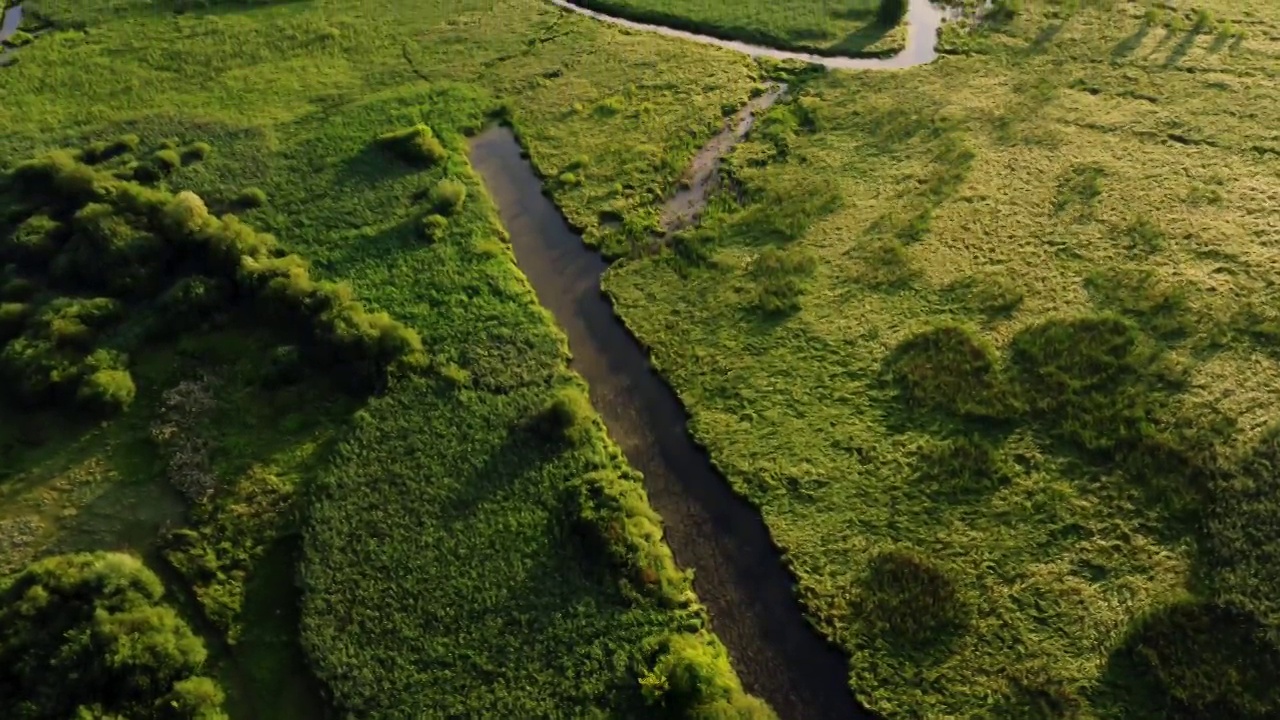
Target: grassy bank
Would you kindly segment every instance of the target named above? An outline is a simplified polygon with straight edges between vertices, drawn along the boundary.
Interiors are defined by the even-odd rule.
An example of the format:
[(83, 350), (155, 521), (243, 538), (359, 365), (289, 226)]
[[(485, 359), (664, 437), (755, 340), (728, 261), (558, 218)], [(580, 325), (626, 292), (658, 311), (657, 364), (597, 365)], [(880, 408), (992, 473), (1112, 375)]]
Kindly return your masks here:
[[(387, 312), (414, 330), (429, 362), (351, 396), (331, 386), (346, 376), (296, 371), (280, 335), (235, 325), (201, 330), (137, 349), (126, 365), (137, 392), (123, 414), (104, 422), (4, 408), (3, 555), (7, 570), (55, 549), (129, 549), (143, 554), (206, 641), (220, 670), (232, 718), (318, 716), (325, 704), (366, 717), (505, 712), (516, 716), (708, 712), (768, 713), (744, 695), (670, 555), (637, 484), (582, 403), (555, 404), (572, 386), (562, 340), (514, 267), (487, 199), (467, 166), (460, 139), (499, 112), (512, 119), (574, 204), (610, 209), (581, 223), (596, 243), (609, 217), (647, 228), (647, 209), (673, 184), (689, 157), (758, 79), (745, 58), (605, 28), (536, 3), (376, 3), (184, 4), (181, 13), (144, 1), (100, 5), (70, 1), (29, 4), (28, 9), (56, 27), (22, 48), (18, 64), (5, 69), (0, 166), (64, 146), (111, 157), (109, 171), (141, 178), (163, 191), (194, 190), (215, 214), (230, 212), (310, 262), (312, 278), (348, 282), (371, 312)], [(217, 478), (217, 492), (195, 505), (170, 488), (173, 459), (207, 445), (201, 471)], [(298, 623), (304, 643), (321, 688), (300, 661)], [(174, 418), (174, 405), (199, 408), (192, 418)], [(421, 123), (433, 129), (381, 139)], [(283, 279), (271, 293), (299, 291)]]
[[(1122, 2), (1068, 13), (1055, 3), (1028, 2), (999, 21), (946, 34), (959, 55), (904, 74), (830, 74), (803, 87), (798, 101), (767, 118), (731, 162), (745, 207), (724, 196), (702, 229), (678, 240), (676, 253), (620, 265), (605, 278), (608, 291), (692, 411), (694, 430), (735, 486), (757, 503), (801, 578), (801, 593), (822, 629), (852, 653), (851, 686), (888, 717), (1273, 717), (1280, 709), (1273, 684), (1280, 628), (1275, 602), (1276, 496), (1263, 460), (1273, 453), (1280, 375), (1274, 352), (1275, 202), (1280, 165), (1274, 134), (1279, 17), (1268, 2), (1179, 4), (1177, 13)], [(1232, 638), (1229, 657), (1213, 638)]]
[(899, 24), (900, 14), (881, 17), (881, 0), (807, 0), (783, 5), (760, 0), (732, 3), (715, 0), (582, 0), (576, 4), (615, 16), (719, 37), (783, 49), (810, 52), (824, 55), (879, 57), (893, 55), (905, 46), (905, 25)]

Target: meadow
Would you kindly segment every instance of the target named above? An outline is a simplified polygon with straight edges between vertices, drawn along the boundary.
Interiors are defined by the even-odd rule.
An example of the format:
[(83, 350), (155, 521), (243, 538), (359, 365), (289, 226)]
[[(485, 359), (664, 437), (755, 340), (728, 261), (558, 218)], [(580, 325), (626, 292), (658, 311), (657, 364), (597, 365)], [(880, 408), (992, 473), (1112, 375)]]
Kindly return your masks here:
[(1280, 145), (1276, 137), (1280, 14), (1274, 2), (1064, 3), (1029, 0), (980, 25), (948, 26), (937, 64), (900, 73), (830, 73), (804, 81), (730, 158), (731, 180), (700, 228), (675, 237), (669, 253), (616, 264), (605, 281), (622, 317), (646, 344), (691, 411), (694, 432), (735, 487), (757, 504), (800, 579), (800, 593), (820, 628), (851, 653), (850, 684), (871, 707), (889, 717), (1270, 718), (1279, 713), (1280, 627), (1275, 541), (1280, 522), (1273, 463), (1280, 417), (1280, 368), (1275, 351)]
[(905, 25), (898, 23), (907, 5), (896, 0), (809, 0), (782, 4), (760, 0), (729, 2), (725, 0), (581, 0), (575, 4), (620, 17), (773, 47), (829, 55), (860, 56), (890, 56), (905, 46)]
[[(363, 717), (445, 716), (497, 712), (519, 717), (721, 713), (768, 718), (769, 710), (743, 693), (682, 571), (675, 567), (637, 479), (608, 440), (567, 367), (565, 343), (514, 265), (488, 198), (466, 162), (463, 136), (501, 118), (515, 124), (530, 147), (550, 148), (565, 194), (627, 216), (639, 228), (697, 149), (763, 77), (747, 58), (604, 28), (538, 3), (198, 3), (29, 2), (30, 21), (53, 27), (22, 47), (2, 75), (0, 170), (66, 147), (73, 153), (20, 172), (81, 197), (55, 197), (49, 210), (6, 197), (4, 231), (12, 247), (50, 266), (23, 259), (4, 268), (8, 321), (45, 324), (4, 326), (70, 369), (57, 403), (17, 397), (3, 405), (0, 562), (7, 573), (49, 553), (124, 549), (138, 554), (165, 583), (166, 597), (203, 640), (232, 719), (354, 714)], [(215, 261), (214, 277), (153, 298), (152, 285), (191, 265), (186, 255), (122, 284), (76, 238), (82, 226), (113, 232), (108, 259), (119, 260), (178, 241), (151, 200), (175, 207), (175, 229)], [(69, 299), (119, 292), (130, 311), (118, 330), (76, 331), (76, 342), (127, 343), (108, 366), (61, 351), (62, 318), (43, 311), (46, 285)], [(162, 310), (166, 298), (194, 302), (214, 315), (152, 335), (124, 332)], [(74, 386), (104, 370), (131, 387), (100, 416)], [(243, 301), (271, 303), (254, 312), (221, 312), (225, 281)], [(246, 265), (223, 264), (256, 238), (271, 248)], [(299, 337), (308, 324), (267, 322), (299, 311), (321, 323)], [(350, 338), (368, 338), (375, 362), (351, 351)], [(594, 215), (583, 228), (597, 238), (602, 218)], [(84, 207), (85, 198), (103, 198), (108, 209)]]

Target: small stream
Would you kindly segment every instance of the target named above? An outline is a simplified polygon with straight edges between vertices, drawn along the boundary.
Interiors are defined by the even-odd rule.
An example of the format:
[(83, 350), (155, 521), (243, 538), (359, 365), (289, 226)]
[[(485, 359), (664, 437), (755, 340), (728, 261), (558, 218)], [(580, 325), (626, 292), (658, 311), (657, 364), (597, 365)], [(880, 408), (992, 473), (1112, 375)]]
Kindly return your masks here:
[(827, 56), (785, 50), (680, 30), (674, 28), (625, 19), (582, 7), (569, 0), (549, 0), (557, 7), (629, 29), (651, 32), (740, 52), (756, 57), (768, 57), (781, 60), (797, 60), (843, 70), (881, 70), (904, 69), (930, 63), (937, 58), (936, 43), (938, 31), (944, 21), (954, 16), (951, 10), (932, 4), (929, 0), (910, 0), (905, 21), (908, 27), (907, 44), (901, 52), (889, 58), (870, 58)]
[(681, 566), (695, 569), (695, 590), (710, 612), (714, 630), (730, 650), (733, 664), (748, 691), (763, 698), (786, 720), (830, 720), (871, 717), (857, 702), (848, 686), (847, 659), (808, 623), (793, 591), (793, 582), (758, 510), (732, 490), (688, 432), (686, 414), (674, 391), (651, 368), (647, 352), (621, 322), (599, 284), (608, 263), (580, 239), (542, 190), (542, 185), (509, 128), (495, 126), (471, 141), (471, 160), (496, 203), (502, 221), (510, 235), (518, 266), (531, 281), (541, 304), (552, 313), (569, 338), (573, 369), (588, 381), (591, 400), (630, 463), (643, 474), (651, 503), (664, 519), (666, 539)]
[[(6, 9), (0, 22), (0, 44), (9, 39), (20, 27), (23, 17), (23, 10), (21, 4)], [(0, 68), (13, 61), (12, 51), (0, 45)]]

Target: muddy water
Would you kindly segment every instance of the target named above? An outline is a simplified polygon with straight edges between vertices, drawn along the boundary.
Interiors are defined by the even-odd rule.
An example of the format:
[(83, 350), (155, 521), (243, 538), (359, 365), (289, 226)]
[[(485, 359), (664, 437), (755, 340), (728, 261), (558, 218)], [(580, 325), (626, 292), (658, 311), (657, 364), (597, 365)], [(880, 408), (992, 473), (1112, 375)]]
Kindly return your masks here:
[(934, 5), (927, 0), (910, 0), (906, 20), (908, 27), (907, 45), (900, 53), (888, 58), (832, 57), (789, 51), (680, 30), (664, 26), (632, 21), (581, 7), (568, 0), (549, 0), (555, 5), (563, 9), (634, 30), (648, 31), (686, 40), (720, 47), (758, 57), (762, 56), (778, 59), (798, 60), (821, 65), (834, 69), (855, 70), (884, 70), (908, 68), (929, 63), (937, 58), (936, 43), (938, 30), (951, 13), (947, 9)]
[(736, 114), (727, 120), (724, 129), (699, 151), (694, 157), (680, 184), (680, 188), (663, 206), (661, 217), (662, 232), (668, 234), (696, 224), (711, 194), (718, 185), (721, 160), (733, 147), (744, 139), (753, 127), (757, 116), (772, 106), (786, 90), (785, 83), (774, 86), (761, 96), (752, 99)]
[(541, 184), (508, 128), (492, 128), (471, 141), (471, 159), (496, 202), (502, 220), (510, 235), (519, 267), (531, 281), (539, 299), (566, 332), (573, 355), (572, 367), (588, 381), (592, 401), (631, 464), (643, 473), (650, 500), (664, 519), (667, 539), (680, 565), (695, 570), (695, 590), (710, 611), (714, 630), (726, 644), (747, 690), (769, 702), (785, 720), (838, 720), (870, 717), (857, 703), (847, 684), (847, 660), (807, 624), (793, 590), (793, 581), (755, 508), (736, 495), (689, 436), (685, 412), (671, 388), (650, 368), (647, 354), (615, 315), (599, 284), (607, 262), (581, 242), (551, 201), (542, 194)]

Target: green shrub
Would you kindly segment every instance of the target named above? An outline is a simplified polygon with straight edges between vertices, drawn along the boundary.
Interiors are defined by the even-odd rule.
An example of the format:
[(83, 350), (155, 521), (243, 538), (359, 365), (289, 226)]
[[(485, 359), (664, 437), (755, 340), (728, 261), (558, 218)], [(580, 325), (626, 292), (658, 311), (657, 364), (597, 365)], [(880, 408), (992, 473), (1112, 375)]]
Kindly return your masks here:
[(168, 149), (164, 149), (154, 152), (151, 159), (153, 167), (163, 175), (166, 175), (178, 169), (182, 166), (182, 158), (176, 150)]
[(10, 237), (0, 241), (0, 260), (16, 263), (23, 266), (43, 268), (58, 252), (65, 239), (64, 225), (42, 214), (36, 214), (24, 220)]
[(41, 718), (109, 717), (168, 718), (175, 720), (224, 720), (221, 689), (203, 674), (206, 653), (204, 645), (173, 610), (162, 602), (162, 584), (137, 558), (115, 552), (57, 556), (38, 561), (4, 582), (0, 590), (0, 696), (10, 708), (22, 708), (22, 717)]
[(96, 371), (82, 380), (77, 393), (77, 401), (93, 409), (104, 412), (115, 412), (127, 409), (136, 396), (136, 387), (128, 370), (112, 369)]
[(406, 129), (385, 133), (377, 139), (378, 144), (406, 162), (420, 167), (433, 167), (439, 165), (448, 157), (448, 153), (431, 128), (422, 123)]
[(17, 277), (4, 282), (0, 289), (0, 300), (11, 301), (25, 301), (31, 299), (38, 291), (38, 286), (32, 281), (26, 278)]
[(4, 343), (20, 334), (25, 323), (31, 312), (31, 306), (25, 303), (3, 302), (0, 306), (0, 344)]
[(102, 141), (92, 144), (85, 148), (81, 155), (82, 160), (90, 165), (106, 161), (136, 151), (140, 143), (140, 138), (133, 134), (128, 134), (111, 141)]
[(433, 213), (424, 217), (421, 223), (423, 235), (428, 240), (434, 242), (442, 238), (448, 229), (449, 223), (447, 219), (441, 215)]
[(202, 325), (215, 315), (230, 308), (234, 300), (234, 294), (228, 282), (204, 276), (196, 275), (180, 279), (156, 299), (157, 327), (171, 336)]
[(534, 427), (541, 434), (550, 440), (575, 444), (587, 438), (596, 415), (586, 391), (578, 385), (562, 386), (553, 394), (552, 398), (534, 419)]
[(206, 159), (212, 151), (211, 145), (206, 142), (198, 141), (189, 144), (182, 149), (180, 157), (181, 162), (189, 162), (202, 161)]
[(899, 388), (903, 399), (909, 407), (934, 409), (962, 416), (993, 418), (1007, 417), (1011, 414), (1010, 397), (993, 349), (972, 330), (961, 325), (943, 325), (915, 334), (898, 345), (886, 364), (891, 379)]
[(256, 208), (265, 205), (267, 201), (267, 195), (262, 189), (255, 187), (250, 187), (244, 189), (238, 193), (234, 201), (237, 205), (247, 208)]
[(655, 662), (640, 681), (645, 698), (650, 704), (662, 709), (665, 717), (720, 718), (739, 720), (776, 720), (776, 715), (761, 701), (746, 694), (731, 667), (726, 650), (718, 640), (706, 633), (692, 634), (675, 634), (668, 636), (662, 644)]
[(438, 182), (432, 190), (432, 204), (434, 209), (442, 215), (448, 216), (453, 215), (460, 211), (465, 201), (467, 193), (466, 185), (462, 181), (452, 178), (445, 178)]
[(897, 26), (905, 17), (907, 12), (908, 6), (907, 0), (880, 0), (877, 12), (877, 19), (880, 24), (887, 27)]
[(55, 273), (60, 280), (72, 286), (104, 290), (116, 296), (151, 296), (162, 279), (171, 248), (156, 235), (138, 227), (138, 223), (117, 213), (110, 205), (91, 203), (82, 208), (74, 217), (72, 223), (72, 238), (55, 264)]
[(971, 618), (971, 610), (955, 582), (947, 571), (915, 553), (907, 550), (894, 549), (877, 553), (870, 560), (860, 589), (857, 613), (869, 633), (905, 649), (917, 649), (945, 642), (966, 628)]

